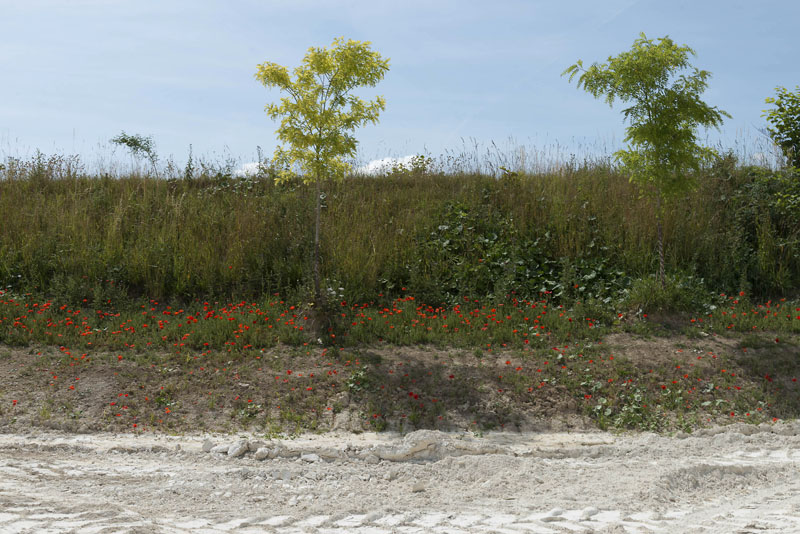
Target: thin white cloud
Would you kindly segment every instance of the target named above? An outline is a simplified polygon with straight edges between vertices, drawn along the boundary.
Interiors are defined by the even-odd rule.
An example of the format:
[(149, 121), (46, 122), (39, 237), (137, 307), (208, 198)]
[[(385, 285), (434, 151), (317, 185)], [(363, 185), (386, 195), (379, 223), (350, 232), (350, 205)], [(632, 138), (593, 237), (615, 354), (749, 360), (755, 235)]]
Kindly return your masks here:
[(249, 162), (243, 164), (233, 172), (233, 176), (238, 177), (249, 177), (256, 176), (259, 172), (259, 162)]
[(389, 157), (373, 160), (363, 166), (358, 168), (357, 172), (373, 176), (385, 173), (389, 171), (396, 166), (402, 166), (406, 168), (410, 168), (412, 164), (412, 161), (417, 155), (409, 155), (399, 158)]
[[(356, 172), (363, 174), (374, 176), (387, 173), (396, 167), (403, 167), (407, 169), (411, 169), (413, 164), (413, 160), (417, 155), (413, 154), (397, 158), (389, 157), (373, 160), (365, 165), (356, 168)], [(248, 162), (242, 164), (236, 169), (232, 173), (234, 177), (252, 177), (259, 174), (259, 162)]]

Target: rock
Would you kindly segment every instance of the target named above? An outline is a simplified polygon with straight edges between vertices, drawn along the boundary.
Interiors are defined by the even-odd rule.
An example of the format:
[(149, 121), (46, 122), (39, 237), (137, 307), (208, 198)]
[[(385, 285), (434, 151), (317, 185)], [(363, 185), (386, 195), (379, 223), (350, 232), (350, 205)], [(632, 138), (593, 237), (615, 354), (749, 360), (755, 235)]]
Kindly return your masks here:
[(213, 442), (209, 439), (206, 439), (203, 443), (202, 448), (203, 452), (211, 452), (214, 446)]
[(373, 465), (377, 464), (380, 462), (380, 458), (374, 454), (369, 454), (365, 455), (363, 459), (365, 463)]
[(358, 414), (349, 410), (345, 409), (334, 416), (331, 430), (334, 431), (353, 432), (362, 430), (362, 421)]
[(238, 442), (231, 445), (230, 446), (227, 452), (228, 456), (235, 457), (239, 457), (245, 454), (248, 450), (249, 446), (247, 440), (243, 440)]
[(289, 457), (293, 456), (292, 451), (287, 450), (287, 449), (283, 444), (279, 443), (275, 443), (270, 449), (269, 456), (270, 459), (278, 457)]
[(266, 447), (266, 443), (262, 441), (249, 441), (248, 443), (248, 447), (250, 452), (256, 452), (258, 449)]
[(437, 460), (443, 458), (443, 449), (445, 449), (446, 435), (437, 431), (423, 430), (419, 430), (406, 435), (401, 443), (396, 445), (381, 446), (376, 449), (375, 454), (382, 459), (390, 461), (407, 461), (411, 459), (422, 460)]
[(339, 459), (346, 457), (346, 452), (345, 447), (342, 446), (338, 447), (323, 447), (316, 449), (316, 454), (320, 456), (320, 458), (327, 461), (331, 461)]
[(743, 423), (741, 423), (735, 426), (734, 431), (746, 436), (750, 436), (757, 433), (759, 429), (755, 425)]
[(418, 481), (413, 484), (411, 488), (411, 492), (414, 493), (424, 492), (426, 488), (425, 489), (425, 485), (422, 481)]
[(300, 457), (301, 460), (306, 462), (313, 463), (320, 462), (321, 460), (320, 456), (316, 454), (312, 453), (307, 453), (309, 454), (302, 454)]
[(350, 402), (350, 396), (346, 391), (342, 391), (333, 398), (333, 402), (337, 403), (343, 407), (347, 407)]
[(560, 508), (555, 508), (548, 512), (547, 516), (540, 519), (540, 521), (545, 522), (554, 522), (561, 521), (565, 518), (561, 517), (565, 511)]
[(258, 448), (255, 452), (254, 456), (256, 460), (263, 460), (267, 459), (270, 455), (270, 449), (265, 447)]
[(584, 521), (588, 520), (599, 513), (599, 509), (592, 507), (588, 507), (586, 508), (585, 508), (581, 511), (580, 520)]
[(230, 445), (226, 444), (221, 444), (215, 446), (211, 448), (209, 452), (213, 453), (226, 454), (227, 454), (230, 447)]

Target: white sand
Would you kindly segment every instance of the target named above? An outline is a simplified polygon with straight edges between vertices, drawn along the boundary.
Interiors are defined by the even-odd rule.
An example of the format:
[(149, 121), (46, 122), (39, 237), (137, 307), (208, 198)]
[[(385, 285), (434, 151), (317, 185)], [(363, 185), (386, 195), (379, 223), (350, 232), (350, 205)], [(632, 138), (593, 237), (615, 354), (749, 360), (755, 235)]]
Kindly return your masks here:
[[(648, 434), (615, 435), (606, 433), (501, 433), (482, 436), (422, 431), (403, 436), (389, 434), (327, 435), (269, 441), (250, 435), (227, 436), (73, 435), (58, 433), (0, 434), (0, 533), (47, 532), (219, 533), (294, 532), (344, 533), (577, 532), (590, 533), (665, 532), (729, 533), (800, 532), (800, 422), (755, 426), (739, 425), (701, 431), (695, 435), (671, 437)], [(246, 439), (249, 451), (235, 458), (224, 453), (203, 452), (203, 446), (235, 444)], [(259, 447), (266, 459), (256, 460)]]

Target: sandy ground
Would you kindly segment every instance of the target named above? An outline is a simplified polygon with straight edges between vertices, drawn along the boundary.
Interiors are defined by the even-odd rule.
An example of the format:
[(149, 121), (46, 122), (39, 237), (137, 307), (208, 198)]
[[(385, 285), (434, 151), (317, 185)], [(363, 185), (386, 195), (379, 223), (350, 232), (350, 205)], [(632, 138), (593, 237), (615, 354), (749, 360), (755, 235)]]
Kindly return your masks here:
[(496, 533), (591, 533), (664, 532), (733, 533), (800, 532), (799, 422), (759, 426), (735, 425), (669, 437), (650, 434), (568, 433), (502, 433), (482, 435), (420, 431), (403, 436), (395, 434), (331, 434), (261, 442), (256, 436), (186, 435), (180, 436), (42, 433), (0, 435), (0, 532), (5, 533), (263, 533)]

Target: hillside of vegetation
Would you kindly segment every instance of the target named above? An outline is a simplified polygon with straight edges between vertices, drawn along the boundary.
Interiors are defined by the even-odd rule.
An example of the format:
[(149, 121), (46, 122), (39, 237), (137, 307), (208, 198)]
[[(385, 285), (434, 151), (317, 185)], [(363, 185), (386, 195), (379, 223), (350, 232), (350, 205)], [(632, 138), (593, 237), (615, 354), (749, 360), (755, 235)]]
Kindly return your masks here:
[[(557, 172), (527, 175), (506, 172), (500, 178), (476, 174), (430, 172), (425, 165), (396, 169), (380, 177), (352, 176), (340, 183), (326, 183), (322, 229), (323, 277), (333, 299), (359, 300), (399, 296), (402, 288), (428, 304), (452, 303), (464, 296), (483, 298), (503, 297), (513, 290), (520, 297), (534, 299), (545, 293), (560, 302), (599, 301), (606, 305), (632, 299), (635, 306), (647, 305), (657, 267), (654, 204), (608, 164), (563, 165)], [(312, 190), (302, 185), (276, 186), (269, 175), (237, 179), (221, 172), (184, 179), (157, 179), (146, 176), (86, 176), (76, 159), (38, 155), (29, 161), (9, 160), (0, 175), (0, 287), (9, 292), (43, 295), (65, 301), (102, 303), (140, 296), (178, 302), (196, 299), (305, 295), (309, 277), (313, 223)], [(670, 206), (664, 222), (666, 264), (672, 290), (684, 294), (671, 304), (688, 310), (713, 294), (743, 291), (755, 297), (792, 296), (800, 285), (800, 173), (740, 165), (729, 155), (701, 173), (698, 190)]]
[(267, 168), (261, 176), (237, 178), (223, 172), (159, 179), (143, 176), (86, 176), (75, 159), (38, 156), (31, 161), (6, 160), (0, 178), (0, 430), (37, 426), (75, 430), (259, 430), (271, 435), (326, 429), (513, 429), (606, 427), (685, 431), (720, 421), (761, 422), (798, 417), (800, 322), (800, 174), (738, 165), (733, 157), (724, 157), (698, 177), (699, 190), (671, 206), (664, 221), (668, 277), (663, 287), (657, 279), (656, 233), (652, 205), (616, 170), (603, 164), (567, 165), (549, 173), (489, 175), (435, 172), (425, 164), (393, 169), (381, 177), (354, 176), (324, 186), (322, 257), (329, 309), (322, 316), (308, 304), (313, 217), (312, 190), (302, 185), (276, 186)]

